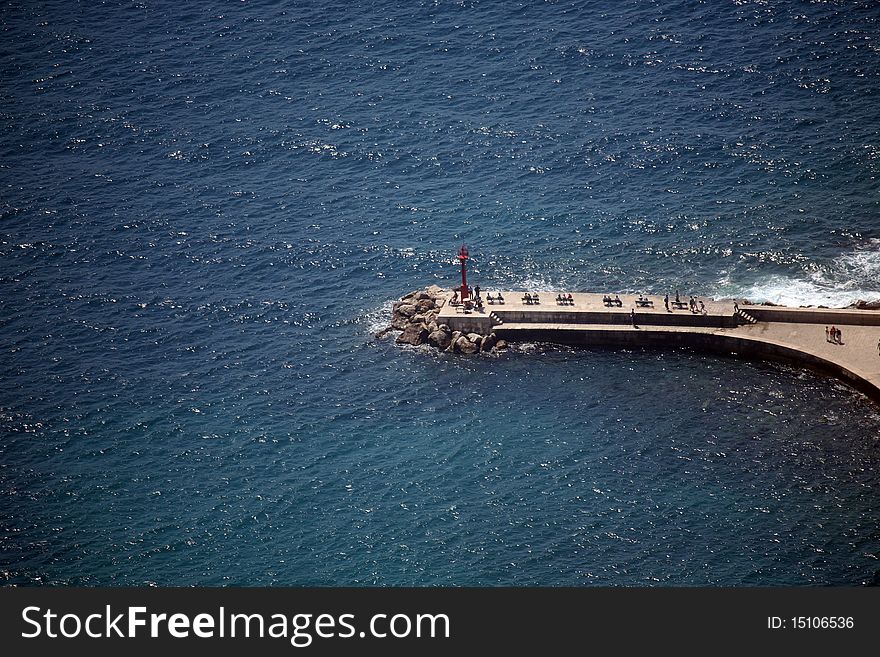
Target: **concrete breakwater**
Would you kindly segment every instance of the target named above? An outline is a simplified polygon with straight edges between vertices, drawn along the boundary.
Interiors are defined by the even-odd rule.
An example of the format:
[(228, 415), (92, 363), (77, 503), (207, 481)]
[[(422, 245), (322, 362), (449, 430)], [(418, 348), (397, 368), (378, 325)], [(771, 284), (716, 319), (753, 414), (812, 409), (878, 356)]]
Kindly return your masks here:
[(509, 342), (546, 342), (580, 346), (609, 346), (685, 348), (753, 359), (791, 362), (838, 377), (880, 403), (880, 309), (867, 304), (844, 309), (798, 308), (696, 297), (693, 304), (657, 296), (616, 295), (613, 301), (607, 295), (574, 293), (541, 293), (537, 295), (514, 291), (485, 292), (481, 305), (452, 304), (453, 291), (436, 286), (408, 294), (394, 304), (391, 326), (385, 331), (402, 330), (397, 342), (403, 344), (429, 344), (444, 351), (470, 354), (501, 349)]

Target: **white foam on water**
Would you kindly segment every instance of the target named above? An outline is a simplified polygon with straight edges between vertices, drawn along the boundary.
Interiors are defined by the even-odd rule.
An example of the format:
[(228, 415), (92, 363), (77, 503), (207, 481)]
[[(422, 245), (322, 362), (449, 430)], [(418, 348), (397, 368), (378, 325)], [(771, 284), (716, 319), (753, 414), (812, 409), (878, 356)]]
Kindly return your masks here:
[(803, 277), (793, 277), (781, 275), (771, 275), (762, 280), (743, 285), (736, 284), (727, 278), (720, 280), (712, 296), (743, 298), (756, 303), (767, 301), (788, 306), (809, 306), (846, 307), (859, 300), (872, 301), (880, 299), (880, 239), (872, 239), (869, 244), (850, 253), (843, 254), (829, 263), (805, 267)]
[[(526, 271), (521, 273), (517, 272), (510, 272), (499, 281), (498, 289), (546, 293), (566, 291), (572, 291), (565, 275), (560, 277), (556, 272), (549, 275), (543, 275), (539, 272)], [(483, 289), (494, 289), (492, 286)]]
[(559, 292), (562, 288), (556, 283), (539, 276), (527, 276), (517, 285), (515, 289), (520, 289), (531, 292)]
[(860, 299), (877, 297), (877, 293), (870, 293), (864, 290), (846, 289), (823, 285), (807, 280), (801, 280), (780, 276), (773, 276), (745, 288), (735, 296), (745, 298), (754, 303), (758, 303), (766, 301), (787, 306), (810, 306), (845, 307)]
[(380, 307), (369, 310), (365, 315), (363, 320), (366, 326), (367, 331), (371, 336), (389, 327), (391, 322), (393, 304), (397, 299), (386, 300)]

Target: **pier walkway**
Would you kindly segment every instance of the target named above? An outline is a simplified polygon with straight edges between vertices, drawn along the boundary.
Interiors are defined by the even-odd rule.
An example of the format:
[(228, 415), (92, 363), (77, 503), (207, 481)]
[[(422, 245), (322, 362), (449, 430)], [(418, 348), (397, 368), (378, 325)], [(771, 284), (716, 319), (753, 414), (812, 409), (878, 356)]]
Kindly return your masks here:
[[(447, 324), (453, 331), (490, 333), (510, 342), (548, 342), (581, 346), (683, 347), (755, 359), (779, 360), (801, 364), (838, 377), (880, 403), (880, 310), (805, 308), (740, 304), (736, 307), (733, 300), (716, 300), (700, 296), (706, 311), (693, 313), (688, 307), (688, 297), (681, 297), (684, 307), (665, 309), (663, 296), (649, 295), (653, 305), (638, 305), (638, 296), (620, 295), (621, 305), (607, 305), (600, 294), (572, 293), (572, 305), (558, 305), (556, 298), (559, 292), (539, 292), (539, 303), (525, 303), (523, 291), (501, 291), (505, 303), (487, 304), (485, 290), (483, 309), (467, 311), (446, 301), (436, 321)], [(839, 328), (842, 335), (840, 344), (826, 340), (826, 326)], [(488, 292), (494, 297), (500, 293), (492, 290)]]

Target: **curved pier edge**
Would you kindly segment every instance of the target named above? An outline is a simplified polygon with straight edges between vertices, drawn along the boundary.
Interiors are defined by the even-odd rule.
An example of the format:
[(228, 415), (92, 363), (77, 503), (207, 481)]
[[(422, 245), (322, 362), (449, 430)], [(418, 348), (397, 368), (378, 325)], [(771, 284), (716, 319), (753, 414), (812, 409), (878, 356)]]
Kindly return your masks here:
[(505, 329), (499, 326), (495, 331), (508, 342), (540, 342), (562, 344), (579, 347), (608, 346), (617, 346), (659, 348), (682, 347), (703, 352), (752, 360), (767, 360), (797, 365), (838, 379), (862, 393), (880, 406), (880, 388), (860, 374), (842, 364), (805, 351), (796, 346), (749, 336), (710, 332), (691, 332), (656, 330), (645, 328), (639, 330), (591, 329), (540, 329)]

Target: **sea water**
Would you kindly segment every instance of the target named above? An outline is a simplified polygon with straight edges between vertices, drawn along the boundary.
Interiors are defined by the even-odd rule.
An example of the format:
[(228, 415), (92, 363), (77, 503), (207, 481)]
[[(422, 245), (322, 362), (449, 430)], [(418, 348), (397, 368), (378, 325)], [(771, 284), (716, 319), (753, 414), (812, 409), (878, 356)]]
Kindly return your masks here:
[(143, 2), (6, 2), (0, 10), (0, 354), (0, 580), (8, 584), (171, 585), (857, 585), (880, 580), (880, 411), (863, 396), (835, 380), (796, 368), (674, 351), (580, 350), (526, 344), (497, 356), (460, 358), (374, 339), (399, 295), (430, 284), (456, 285), (458, 246), (471, 247), (471, 281), (484, 288), (699, 295), (835, 307), (880, 296), (880, 8), (873, 2), (307, 2)]

